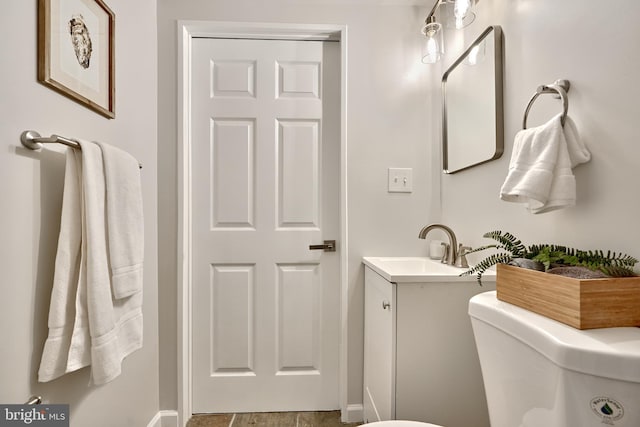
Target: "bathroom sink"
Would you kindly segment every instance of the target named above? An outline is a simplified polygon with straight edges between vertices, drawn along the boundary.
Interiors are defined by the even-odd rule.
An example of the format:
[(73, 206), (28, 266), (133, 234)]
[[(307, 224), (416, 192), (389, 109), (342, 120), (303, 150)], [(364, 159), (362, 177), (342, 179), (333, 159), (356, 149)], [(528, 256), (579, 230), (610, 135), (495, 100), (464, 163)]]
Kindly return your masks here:
[[(476, 274), (460, 277), (461, 273), (468, 270), (441, 263), (439, 260), (435, 260), (425, 257), (363, 257), (363, 263), (368, 266), (387, 280), (395, 283), (408, 282), (418, 283), (421, 282), (453, 282), (476, 281)], [(495, 271), (490, 270), (483, 273), (483, 281), (495, 281)]]

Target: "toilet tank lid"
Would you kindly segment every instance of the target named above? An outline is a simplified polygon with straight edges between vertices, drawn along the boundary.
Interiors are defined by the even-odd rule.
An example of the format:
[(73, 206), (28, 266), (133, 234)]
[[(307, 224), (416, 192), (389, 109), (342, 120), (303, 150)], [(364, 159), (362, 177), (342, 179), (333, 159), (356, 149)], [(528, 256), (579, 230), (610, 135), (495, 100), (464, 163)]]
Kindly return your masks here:
[(487, 323), (526, 344), (540, 353), (557, 365), (564, 368), (587, 374), (619, 380), (640, 383), (640, 327), (627, 327), (580, 330), (497, 299), (495, 290), (476, 295), (469, 301), (469, 315), (473, 318)]

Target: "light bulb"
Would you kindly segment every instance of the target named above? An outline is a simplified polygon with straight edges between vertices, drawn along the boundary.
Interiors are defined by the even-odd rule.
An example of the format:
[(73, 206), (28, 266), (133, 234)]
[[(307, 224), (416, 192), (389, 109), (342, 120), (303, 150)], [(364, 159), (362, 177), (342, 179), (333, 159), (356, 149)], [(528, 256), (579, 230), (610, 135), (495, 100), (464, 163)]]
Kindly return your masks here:
[(468, 13), (471, 8), (471, 1), (469, 0), (455, 0), (454, 7), (454, 14), (457, 19), (464, 19)]
[(455, 25), (457, 29), (463, 28), (465, 25), (464, 20), (470, 12), (472, 4), (471, 5), (471, 0), (455, 0), (454, 5), (454, 9)]
[(426, 43), (425, 54), (422, 59), (423, 63), (431, 64), (437, 62), (440, 56), (439, 47), (437, 41), (432, 37), (428, 37)]
[(422, 31), (426, 38), (425, 44), (423, 46), (423, 51), (422, 62), (426, 64), (434, 64), (440, 59), (442, 52), (442, 35), (441, 24), (433, 22), (426, 25)]
[(438, 47), (437, 43), (434, 38), (429, 38), (427, 41), (427, 51), (428, 55), (432, 55), (437, 56), (438, 52)]

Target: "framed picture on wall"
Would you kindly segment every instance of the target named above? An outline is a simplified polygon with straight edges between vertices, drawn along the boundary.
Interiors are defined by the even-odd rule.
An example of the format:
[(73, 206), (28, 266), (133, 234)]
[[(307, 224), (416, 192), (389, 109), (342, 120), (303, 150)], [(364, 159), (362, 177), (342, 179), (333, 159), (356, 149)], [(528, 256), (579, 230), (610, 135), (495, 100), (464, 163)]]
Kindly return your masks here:
[(115, 66), (114, 61), (115, 15), (102, 0), (39, 0), (38, 7), (38, 80), (49, 87), (108, 118), (115, 118)]

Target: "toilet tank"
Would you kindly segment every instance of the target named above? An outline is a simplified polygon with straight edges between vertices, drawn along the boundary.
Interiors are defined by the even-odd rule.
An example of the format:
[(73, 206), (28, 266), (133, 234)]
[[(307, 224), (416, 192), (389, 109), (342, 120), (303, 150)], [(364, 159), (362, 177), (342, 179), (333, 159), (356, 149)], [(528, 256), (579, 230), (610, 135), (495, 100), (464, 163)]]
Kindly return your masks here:
[(640, 328), (631, 327), (579, 330), (496, 299), (496, 291), (475, 295), (469, 302), (469, 312), (481, 366), (492, 427), (601, 427), (606, 424), (621, 427), (640, 427)]

